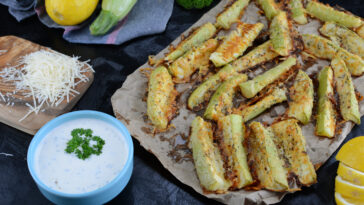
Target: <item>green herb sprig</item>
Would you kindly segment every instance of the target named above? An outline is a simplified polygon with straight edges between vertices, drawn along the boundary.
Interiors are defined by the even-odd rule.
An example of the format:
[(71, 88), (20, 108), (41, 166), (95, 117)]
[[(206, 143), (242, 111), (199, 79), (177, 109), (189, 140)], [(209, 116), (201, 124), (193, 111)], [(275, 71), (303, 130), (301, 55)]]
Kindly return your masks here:
[[(93, 136), (93, 131), (90, 129), (76, 128), (71, 131), (71, 133), (72, 139), (71, 139), (67, 142), (67, 146), (65, 150), (67, 154), (68, 153), (71, 154), (71, 153), (75, 153), (78, 158), (84, 160), (90, 157), (92, 154), (99, 155), (102, 153), (103, 145), (104, 147), (105, 142), (103, 139), (98, 136)], [(90, 147), (90, 142), (91, 140), (96, 142), (97, 143), (91, 146)]]

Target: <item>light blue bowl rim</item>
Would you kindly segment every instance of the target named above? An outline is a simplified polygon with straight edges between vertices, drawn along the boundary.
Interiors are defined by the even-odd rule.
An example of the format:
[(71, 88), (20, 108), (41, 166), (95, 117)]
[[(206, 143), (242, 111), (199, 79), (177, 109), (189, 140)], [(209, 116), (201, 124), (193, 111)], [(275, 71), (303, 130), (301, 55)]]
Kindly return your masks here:
[[(29, 146), (27, 154), (27, 162), (30, 173), (36, 184), (50, 193), (61, 197), (72, 198), (87, 198), (87, 197), (99, 194), (115, 186), (126, 175), (129, 168), (132, 164), (133, 156), (134, 153), (133, 142), (130, 134), (126, 127), (118, 120), (114, 117), (105, 113), (97, 111), (87, 110), (80, 111), (75, 111), (61, 115), (53, 119), (44, 125), (36, 134), (33, 138)], [(84, 118), (88, 116), (95, 117), (100, 120), (102, 120), (111, 124), (115, 127), (124, 135), (129, 151), (127, 160), (123, 168), (119, 174), (110, 182), (104, 186), (98, 189), (88, 192), (77, 194), (64, 193), (53, 189), (44, 184), (38, 177), (34, 169), (34, 162), (35, 152), (38, 145), (45, 136), (52, 130), (60, 124), (60, 120), (62, 123), (70, 120), (74, 120), (80, 118)]]

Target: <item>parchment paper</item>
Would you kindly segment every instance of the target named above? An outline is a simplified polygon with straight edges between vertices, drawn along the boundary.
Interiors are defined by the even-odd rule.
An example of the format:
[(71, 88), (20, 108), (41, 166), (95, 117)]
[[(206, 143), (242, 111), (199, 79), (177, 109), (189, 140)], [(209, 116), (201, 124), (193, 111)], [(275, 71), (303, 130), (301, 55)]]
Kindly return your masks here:
[[(185, 144), (185, 140), (189, 133), (190, 125), (196, 114), (186, 108), (186, 102), (194, 83), (177, 85), (177, 90), (182, 93), (178, 103), (180, 106), (179, 114), (170, 122), (176, 127), (167, 132), (154, 135), (149, 132), (152, 128), (146, 117), (146, 102), (144, 101), (147, 88), (147, 83), (148, 79), (140, 71), (141, 68), (151, 67), (146, 63), (128, 76), (122, 87), (112, 96), (112, 103), (115, 115), (120, 120), (124, 123), (134, 138), (136, 138), (145, 149), (151, 152), (159, 159), (163, 166), (171, 172), (181, 182), (190, 186), (196, 191), (205, 196), (227, 204), (272, 204), (280, 201), (286, 193), (280, 193), (263, 190), (257, 191), (247, 191), (243, 190), (235, 191), (230, 191), (225, 194), (207, 194), (203, 193), (198, 180), (193, 163), (190, 159), (191, 154)], [(324, 163), (339, 146), (350, 131), (354, 123), (348, 122), (343, 125), (341, 134), (332, 139), (318, 137), (314, 135), (314, 124), (311, 123), (302, 127), (303, 134), (306, 138), (307, 144), (307, 151), (313, 164), (320, 165)], [(265, 29), (267, 29), (267, 21), (265, 17), (258, 13), (259, 9), (256, 6), (252, 1), (246, 9), (241, 21), (251, 23), (261, 22), (265, 24)], [(190, 28), (183, 34), (188, 34), (190, 29), (201, 25), (207, 22), (215, 22), (216, 15), (223, 10), (228, 1), (224, 0), (208, 12)], [(285, 111), (284, 105), (279, 105), (269, 110), (269, 112), (254, 119), (259, 121), (272, 122), (275, 117), (281, 114)], [(309, 23), (303, 26), (295, 27), (301, 33), (309, 33), (318, 34), (317, 28), (320, 26), (320, 22), (311, 19)], [(315, 73), (325, 65), (329, 65), (329, 61), (319, 60), (305, 71), (309, 74)], [(360, 77), (353, 80), (357, 90), (364, 96), (364, 77)], [(156, 56), (156, 59), (162, 58), (164, 54), (168, 52), (167, 47)], [(360, 112), (363, 116), (364, 106), (364, 102), (360, 101)], [(174, 46), (180, 41), (180, 37), (172, 42)], [(259, 73), (263, 69), (258, 69), (255, 74)]]

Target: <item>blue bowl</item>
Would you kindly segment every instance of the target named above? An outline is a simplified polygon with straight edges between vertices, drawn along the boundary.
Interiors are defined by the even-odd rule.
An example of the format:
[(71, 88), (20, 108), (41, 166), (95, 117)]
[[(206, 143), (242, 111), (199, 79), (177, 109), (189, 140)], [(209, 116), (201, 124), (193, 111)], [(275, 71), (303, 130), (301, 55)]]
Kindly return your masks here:
[[(76, 111), (70, 113), (64, 114), (52, 120), (43, 126), (36, 134), (33, 138), (28, 149), (27, 160), (28, 168), (32, 177), (43, 195), (52, 202), (56, 204), (75, 204), (80, 205), (85, 204), (89, 205), (106, 203), (118, 195), (125, 187), (129, 181), (133, 170), (133, 153), (134, 151), (132, 139), (126, 127), (117, 119), (105, 113), (94, 111)], [(80, 118), (93, 118), (104, 121), (112, 125), (120, 131), (124, 135), (129, 151), (128, 158), (121, 172), (110, 182), (106, 185), (93, 191), (79, 194), (75, 194), (63, 193), (50, 188), (42, 182), (35, 171), (35, 152), (42, 139), (52, 130), (59, 125), (68, 121), (78, 119)]]

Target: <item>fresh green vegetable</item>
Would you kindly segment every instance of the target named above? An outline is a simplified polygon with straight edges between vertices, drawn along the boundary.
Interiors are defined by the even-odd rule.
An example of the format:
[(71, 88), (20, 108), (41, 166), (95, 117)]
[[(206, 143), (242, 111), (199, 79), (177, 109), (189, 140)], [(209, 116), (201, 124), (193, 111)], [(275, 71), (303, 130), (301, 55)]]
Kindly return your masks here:
[(102, 5), (102, 9), (99, 15), (90, 26), (90, 31), (92, 35), (104, 35), (121, 20), (128, 14), (133, 7), (137, 1), (138, 0), (103, 0)]
[[(92, 135), (93, 131), (90, 129), (76, 128), (71, 131), (71, 133), (72, 139), (71, 139), (67, 142), (67, 146), (65, 150), (66, 152), (67, 153), (72, 154), (70, 153), (75, 153), (78, 158), (84, 160), (90, 157), (92, 154), (99, 155), (102, 153), (103, 145), (106, 143), (103, 139), (98, 136), (94, 136)], [(91, 141), (94, 141), (93, 145), (89, 145)]]
[(176, 2), (181, 6), (185, 8), (186, 9), (191, 9), (195, 8), (197, 9), (201, 9), (210, 5), (213, 1), (214, 0), (177, 0)]

